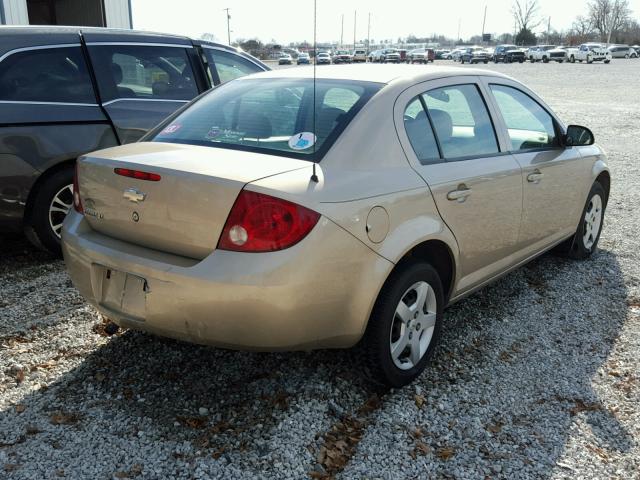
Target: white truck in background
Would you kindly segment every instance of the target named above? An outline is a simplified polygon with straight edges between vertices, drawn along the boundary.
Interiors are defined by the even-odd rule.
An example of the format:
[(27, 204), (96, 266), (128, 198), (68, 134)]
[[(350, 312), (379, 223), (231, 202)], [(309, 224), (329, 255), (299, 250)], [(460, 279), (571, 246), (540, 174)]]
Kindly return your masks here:
[(602, 61), (608, 64), (611, 60), (612, 56), (611, 54), (604, 45), (597, 43), (586, 43), (576, 47), (570, 47), (566, 48), (568, 61), (572, 63), (586, 61), (587, 63), (591, 63), (595, 61)]

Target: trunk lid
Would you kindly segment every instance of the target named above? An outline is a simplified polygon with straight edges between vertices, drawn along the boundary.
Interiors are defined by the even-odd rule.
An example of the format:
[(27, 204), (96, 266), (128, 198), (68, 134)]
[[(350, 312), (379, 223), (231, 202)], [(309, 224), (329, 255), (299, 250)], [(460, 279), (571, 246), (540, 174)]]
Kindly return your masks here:
[[(78, 163), (79, 189), (87, 220), (92, 229), (107, 236), (152, 249), (202, 260), (215, 249), (230, 210), (238, 194), (248, 182), (308, 166), (308, 161), (257, 153), (191, 145), (143, 142), (99, 151), (83, 156)], [(161, 175), (159, 181), (141, 180), (115, 174), (116, 167)]]

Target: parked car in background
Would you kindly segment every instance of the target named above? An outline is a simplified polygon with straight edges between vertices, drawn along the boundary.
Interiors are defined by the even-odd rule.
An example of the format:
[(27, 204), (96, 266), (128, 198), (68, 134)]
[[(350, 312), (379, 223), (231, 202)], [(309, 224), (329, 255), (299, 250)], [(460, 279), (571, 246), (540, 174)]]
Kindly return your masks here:
[(332, 63), (336, 64), (343, 63), (352, 63), (353, 59), (353, 58), (352, 54), (348, 51), (344, 50), (337, 50), (334, 54), (332, 58)]
[(264, 64), (247, 54), (227, 46), (180, 36), (111, 29), (71, 27), (0, 27), (0, 211), (0, 232), (24, 230), (31, 242), (54, 253), (58, 252), (62, 223), (71, 205), (73, 193), (72, 181), (75, 158), (89, 151), (136, 141), (150, 129), (195, 97), (213, 86), (247, 74), (268, 70)]
[(464, 64), (465, 63), (469, 63), (473, 64), (480, 63), (488, 63), (491, 55), (487, 50), (482, 47), (468, 47), (460, 56), (460, 62)]
[(311, 62), (309, 53), (303, 52), (298, 55), (298, 56), (296, 60), (297, 65), (306, 64), (310, 64), (310, 62)]
[(407, 63), (426, 63), (435, 61), (435, 53), (433, 49), (425, 48), (419, 48), (411, 50), (407, 54)]
[(283, 52), (279, 55), (278, 60), (278, 64), (281, 65), (290, 65), (293, 63), (293, 59), (291, 55)]
[(408, 51), (405, 49), (397, 49), (397, 51), (400, 56), (400, 61), (401, 63), (405, 63), (407, 61), (407, 57)]
[(331, 64), (331, 57), (329, 53), (327, 52), (319, 52), (316, 59), (316, 64)]
[[(361, 347), (354, 369), (394, 388), (408, 384), (424, 370), (444, 329), (457, 328), (444, 320), (444, 308), (554, 247), (572, 259), (586, 259), (596, 251), (609, 195), (610, 176), (605, 156), (586, 127), (566, 126), (536, 94), (512, 78), (489, 71), (378, 65), (285, 69), (242, 78), (206, 94), (155, 129), (140, 143), (93, 152), (78, 160), (74, 208), (64, 226), (63, 247), (68, 273), (79, 293), (103, 315), (124, 327), (188, 341), (230, 348), (266, 350), (298, 350)], [(299, 101), (314, 96), (317, 102)]]
[(626, 45), (612, 45), (607, 48), (608, 52), (611, 54), (612, 58), (637, 58), (638, 54), (635, 49)]
[(551, 61), (562, 63), (567, 59), (567, 52), (565, 49), (552, 45), (541, 45), (530, 51), (529, 56), (529, 60), (533, 63), (540, 61), (540, 62), (547, 63)]
[(458, 48), (451, 51), (448, 56), (450, 58), (447, 58), (456, 62), (460, 61), (461, 56), (466, 50), (466, 48)]
[(381, 51), (380, 58), (381, 63), (401, 63), (401, 58), (400, 54), (398, 50), (394, 48), (389, 48)]
[(372, 63), (376, 62), (376, 59), (379, 54), (380, 50), (372, 50), (367, 56), (367, 60)]
[(578, 48), (572, 47), (567, 48), (567, 58), (572, 63), (576, 62), (574, 61), (591, 63), (595, 61), (602, 61), (607, 64), (611, 61), (612, 57), (611, 53), (601, 44), (597, 43), (587, 43), (580, 45)]
[(355, 49), (352, 56), (352, 60), (354, 63), (361, 62), (366, 62), (367, 60), (367, 53), (366, 49)]
[(525, 53), (515, 45), (498, 45), (493, 52), (492, 56), (492, 60), (496, 63), (502, 62), (505, 63), (512, 63), (514, 62), (523, 63), (525, 59)]
[(441, 60), (446, 59), (450, 52), (450, 50), (441, 49), (437, 49), (436, 51), (435, 49), (435, 59), (437, 60)]
[(640, 56), (640, 45), (634, 45), (630, 48), (633, 48), (635, 51), (637, 56)]

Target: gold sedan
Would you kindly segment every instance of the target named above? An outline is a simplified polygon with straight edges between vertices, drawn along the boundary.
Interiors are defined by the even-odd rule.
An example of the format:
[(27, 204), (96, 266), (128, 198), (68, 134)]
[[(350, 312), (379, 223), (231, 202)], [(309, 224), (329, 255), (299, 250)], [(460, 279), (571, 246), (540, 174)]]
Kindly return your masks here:
[(313, 67), (262, 73), (229, 82), (194, 101), (135, 144), (90, 153), (78, 160), (74, 194), (74, 212), (68, 216), (63, 229), (63, 251), (72, 280), (84, 297), (117, 324), (183, 340), (231, 348), (268, 350), (361, 347), (370, 372), (392, 387), (412, 381), (424, 368), (444, 327), (443, 308), (555, 246), (572, 258), (587, 259), (597, 248), (611, 181), (605, 156), (586, 127), (564, 125), (538, 96), (517, 81), (493, 72), (454, 68), (370, 65), (318, 69), (315, 79)]

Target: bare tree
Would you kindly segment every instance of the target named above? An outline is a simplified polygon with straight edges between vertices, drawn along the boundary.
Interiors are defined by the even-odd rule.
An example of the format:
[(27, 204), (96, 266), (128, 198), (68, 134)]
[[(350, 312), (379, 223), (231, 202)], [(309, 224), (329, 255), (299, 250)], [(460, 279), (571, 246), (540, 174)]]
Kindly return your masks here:
[(519, 31), (531, 31), (535, 28), (540, 25), (541, 21), (539, 14), (539, 7), (538, 0), (515, 0), (511, 9)]
[(578, 16), (574, 21), (571, 28), (573, 34), (577, 36), (584, 37), (588, 37), (593, 33), (594, 29), (592, 21), (590, 17)]
[(629, 7), (628, 0), (592, 0), (589, 4), (589, 17), (595, 30), (600, 34), (602, 40), (610, 43), (612, 34), (621, 28), (628, 22), (631, 12)]

